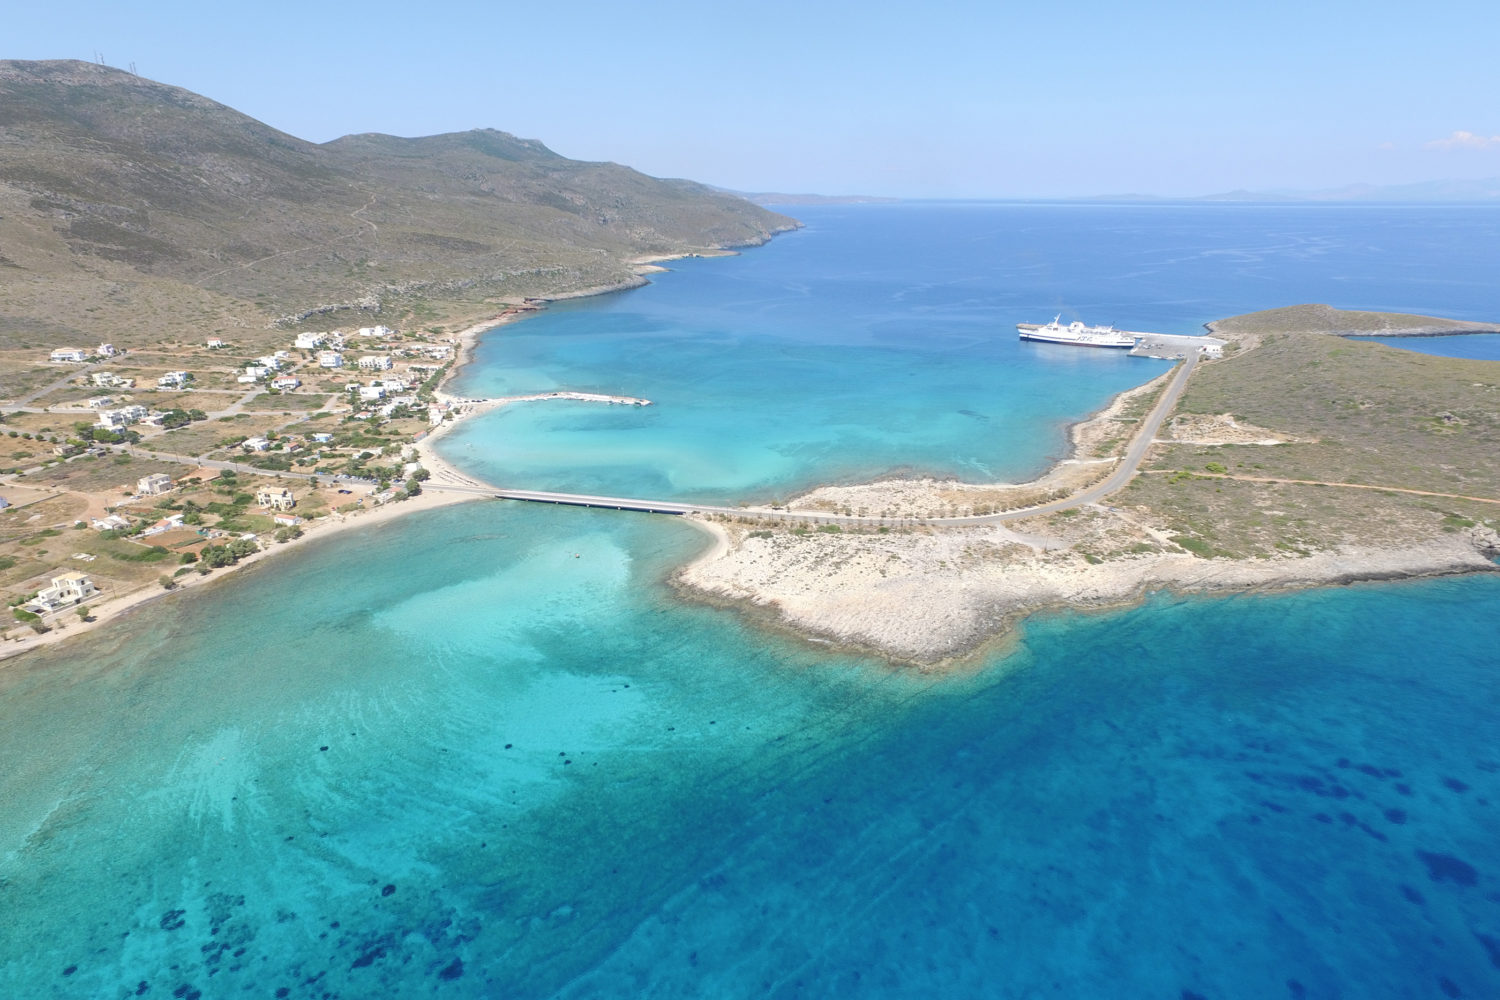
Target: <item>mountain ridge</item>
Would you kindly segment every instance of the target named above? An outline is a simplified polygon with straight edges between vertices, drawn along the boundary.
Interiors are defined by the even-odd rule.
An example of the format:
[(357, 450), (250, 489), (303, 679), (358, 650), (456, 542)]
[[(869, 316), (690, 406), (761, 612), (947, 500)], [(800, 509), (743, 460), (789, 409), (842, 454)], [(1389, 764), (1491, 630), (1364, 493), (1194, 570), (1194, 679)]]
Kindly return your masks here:
[(197, 325), (263, 325), (282, 316), (347, 310), (412, 320), (480, 312), (492, 302), (631, 283), (634, 261), (760, 243), (797, 222), (691, 181), (653, 178), (618, 164), (568, 160), (540, 143), (491, 129), (410, 138), (364, 133), (317, 144), (292, 136), (200, 94), (104, 66), (68, 60), (34, 62), (0, 60), (0, 269), (0, 329), (92, 336), (97, 324), (124, 331), (143, 322), (178, 324), (186, 312)]

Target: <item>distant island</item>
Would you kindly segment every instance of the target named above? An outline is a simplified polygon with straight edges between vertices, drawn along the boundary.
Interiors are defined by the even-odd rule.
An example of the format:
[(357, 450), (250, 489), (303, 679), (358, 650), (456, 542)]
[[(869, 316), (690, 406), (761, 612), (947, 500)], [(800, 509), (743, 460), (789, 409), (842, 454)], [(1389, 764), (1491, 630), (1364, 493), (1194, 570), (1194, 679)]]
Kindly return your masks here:
[(766, 192), (751, 193), (741, 192), (732, 192), (760, 206), (778, 206), (785, 207), (860, 204), (895, 204), (903, 200), (898, 198), (863, 195), (828, 195), (804, 193), (798, 194)]
[(1451, 179), (1391, 185), (1355, 184), (1317, 190), (1281, 189), (1248, 190), (1244, 189), (1194, 196), (1121, 193), (1060, 199), (1066, 201), (1080, 201), (1105, 203), (1158, 202), (1202, 203), (1253, 203), (1318, 204), (1341, 203), (1436, 203), (1469, 204), (1500, 202), (1500, 177), (1481, 179)]

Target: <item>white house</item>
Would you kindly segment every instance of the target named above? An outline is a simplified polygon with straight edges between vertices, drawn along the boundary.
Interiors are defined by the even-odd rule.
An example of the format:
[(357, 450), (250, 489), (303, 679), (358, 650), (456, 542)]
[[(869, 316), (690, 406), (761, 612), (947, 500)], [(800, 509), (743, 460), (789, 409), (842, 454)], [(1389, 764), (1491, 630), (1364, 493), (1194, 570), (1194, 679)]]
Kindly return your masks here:
[(144, 419), (148, 414), (147, 408), (139, 405), (130, 405), (114, 410), (105, 410), (100, 412), (97, 426), (110, 430), (118, 430)]
[(279, 376), (271, 380), (271, 387), (281, 390), (297, 389), (301, 384), (300, 380), (293, 376), (289, 375)]
[(68, 571), (52, 578), (52, 586), (41, 590), (33, 600), (27, 603), (27, 607), (37, 613), (51, 612), (66, 606), (76, 604), (89, 597), (98, 593), (98, 589), (87, 575), (76, 571)]
[(50, 361), (55, 362), (82, 362), (86, 360), (88, 354), (83, 349), (75, 348), (61, 348), (52, 351), (50, 355)]
[(342, 367), (344, 362), (343, 356), (338, 351), (320, 351), (317, 357), (319, 367), (334, 369)]
[(170, 476), (164, 473), (156, 473), (138, 479), (137, 493), (143, 495), (159, 495), (169, 492), (174, 485)]
[(368, 356), (358, 359), (357, 365), (360, 370), (389, 370), (393, 368), (393, 362), (391, 356)]
[(418, 404), (416, 397), (410, 396), (400, 396), (389, 399), (384, 406), (379, 409), (382, 416), (390, 417), (396, 409), (403, 406), (414, 407)]
[(245, 439), (241, 446), (244, 450), (257, 452), (261, 452), (269, 450), (271, 446), (271, 442), (267, 438), (260, 436)]
[(294, 341), (294, 348), (312, 350), (320, 348), (328, 340), (327, 333), (303, 332), (298, 334)]
[(274, 524), (279, 527), (287, 527), (299, 525), (304, 522), (300, 516), (283, 513), (274, 514), (272, 518)]
[(101, 343), (95, 352), (101, 357), (110, 358), (114, 357), (119, 353), (111, 343)]
[(193, 377), (188, 371), (174, 371), (166, 373), (157, 379), (157, 387), (162, 388), (179, 388), (187, 384)]
[(264, 365), (257, 364), (245, 366), (244, 375), (254, 380), (258, 380), (266, 377), (271, 374), (272, 368)]
[(383, 399), (386, 393), (385, 387), (376, 385), (370, 386), (360, 386), (358, 390), (359, 399), (363, 402), (375, 401)]
[(108, 396), (101, 396), (97, 397), (93, 397), (87, 400), (87, 406), (92, 409), (99, 409), (110, 406), (113, 402), (113, 398)]
[(333, 433), (315, 433), (311, 435), (312, 440), (317, 443), (328, 443), (333, 441), (334, 437)]
[(282, 363), (281, 359), (277, 357), (274, 354), (260, 357), (256, 359), (256, 365), (261, 366), (272, 371), (279, 369)]
[(227, 346), (225, 341), (219, 338), (207, 338), (205, 342), (205, 346), (210, 349), (220, 349)]
[(102, 518), (96, 518), (91, 521), (92, 526), (101, 531), (129, 529), (131, 522), (127, 519), (115, 514), (110, 514)]
[(169, 515), (142, 531), (142, 537), (148, 537), (174, 530), (184, 528), (184, 515), (179, 513)]
[(258, 505), (280, 511), (290, 510), (295, 507), (296, 502), (290, 490), (284, 487), (266, 487), (259, 490), (256, 495), (256, 501)]
[(392, 336), (394, 331), (383, 325), (376, 325), (378, 326), (361, 328), (357, 331), (359, 336), (381, 338)]

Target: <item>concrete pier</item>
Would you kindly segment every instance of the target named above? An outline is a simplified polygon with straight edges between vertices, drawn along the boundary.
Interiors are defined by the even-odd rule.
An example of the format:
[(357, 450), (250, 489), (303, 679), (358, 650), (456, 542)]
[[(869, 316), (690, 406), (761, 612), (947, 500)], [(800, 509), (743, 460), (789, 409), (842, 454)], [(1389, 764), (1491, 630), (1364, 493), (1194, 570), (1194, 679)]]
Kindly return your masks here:
[(1130, 333), (1137, 338), (1136, 346), (1130, 352), (1131, 356), (1174, 360), (1194, 356), (1215, 357), (1220, 356), (1227, 341), (1209, 336), (1192, 336), (1149, 333)]

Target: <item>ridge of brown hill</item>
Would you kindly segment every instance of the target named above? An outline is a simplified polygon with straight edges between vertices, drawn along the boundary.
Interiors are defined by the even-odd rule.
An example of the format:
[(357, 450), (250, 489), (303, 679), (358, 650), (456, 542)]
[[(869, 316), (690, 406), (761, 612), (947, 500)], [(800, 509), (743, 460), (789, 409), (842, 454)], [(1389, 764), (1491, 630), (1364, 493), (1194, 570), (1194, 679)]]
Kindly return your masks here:
[(693, 182), (653, 179), (623, 166), (567, 160), (538, 143), (489, 129), (415, 139), (359, 134), (319, 145), (291, 136), (201, 95), (100, 65), (75, 61), (0, 61), (0, 333), (0, 347), (23, 340), (117, 339), (137, 330), (259, 328), (276, 319), (351, 309), (398, 321), (476, 314), (496, 299), (550, 295), (631, 282), (631, 261), (762, 242), (796, 222)]

